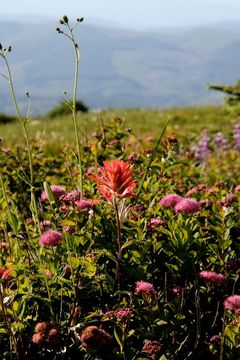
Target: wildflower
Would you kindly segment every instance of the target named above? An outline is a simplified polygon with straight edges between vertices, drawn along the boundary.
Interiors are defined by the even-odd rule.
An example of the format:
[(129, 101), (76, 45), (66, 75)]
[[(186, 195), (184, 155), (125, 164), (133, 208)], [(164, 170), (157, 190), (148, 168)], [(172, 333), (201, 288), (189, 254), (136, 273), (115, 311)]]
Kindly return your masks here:
[(118, 309), (106, 312), (104, 315), (104, 317), (113, 317), (119, 320), (124, 321), (128, 318), (132, 316), (133, 314), (133, 309), (131, 308), (120, 308)]
[(9, 243), (5, 242), (0, 242), (0, 249), (4, 249), (5, 250), (9, 248)]
[(206, 185), (202, 184), (200, 184), (192, 188), (187, 192), (186, 196), (192, 196), (194, 194), (198, 193), (202, 190), (205, 190), (206, 189)]
[(236, 314), (240, 312), (240, 295), (232, 295), (228, 297), (224, 300), (224, 308), (230, 310), (234, 310)]
[(67, 233), (72, 234), (75, 232), (75, 227), (71, 226), (66, 226), (68, 225), (64, 226), (63, 227), (63, 232)]
[(172, 291), (176, 296), (182, 296), (184, 292), (184, 288), (180, 286), (177, 286), (173, 288)]
[(167, 195), (160, 200), (159, 204), (164, 207), (173, 207), (177, 205), (182, 199), (182, 197), (176, 194), (169, 194)]
[(40, 236), (39, 243), (42, 246), (53, 246), (60, 245), (62, 238), (62, 234), (59, 232), (55, 230), (48, 230)]
[(121, 199), (134, 196), (133, 191), (136, 186), (136, 181), (132, 177), (132, 171), (128, 163), (120, 160), (113, 160), (110, 162), (105, 161), (103, 166), (99, 167), (98, 172), (102, 176), (96, 175), (91, 176), (92, 179), (96, 180), (98, 184), (97, 187), (99, 191), (108, 201), (113, 202), (114, 198), (118, 198)]
[(235, 187), (235, 191), (240, 192), (240, 185), (238, 185)]
[(199, 273), (199, 277), (203, 279), (207, 282), (214, 285), (219, 286), (223, 284), (226, 280), (225, 276), (221, 274), (211, 271), (203, 271)]
[(223, 151), (229, 149), (229, 144), (227, 138), (220, 132), (216, 134), (214, 138), (214, 143), (215, 145), (218, 149)]
[(83, 347), (87, 350), (97, 350), (107, 346), (111, 343), (112, 339), (112, 336), (104, 330), (96, 326), (88, 326), (88, 327), (84, 329), (80, 337), (80, 341), (81, 341)]
[(35, 329), (34, 334), (32, 337), (32, 341), (37, 344), (40, 345), (46, 344), (53, 345), (59, 342), (59, 337), (60, 333), (55, 324), (54, 324), (50, 322), (41, 322), (36, 325)]
[(218, 342), (219, 342), (220, 338), (220, 336), (218, 335), (214, 335), (210, 338), (209, 343), (210, 344), (214, 344)]
[(145, 339), (144, 344), (142, 351), (146, 353), (151, 356), (156, 354), (160, 352), (163, 346), (161, 342), (157, 341), (146, 340)]
[(162, 220), (157, 218), (151, 218), (148, 223), (147, 226), (147, 227), (151, 229), (159, 227), (165, 224), (166, 223)]
[(195, 151), (196, 158), (200, 161), (205, 161), (209, 155), (211, 151), (210, 144), (210, 139), (207, 131), (203, 132), (199, 141), (198, 146), (194, 146), (193, 149), (194, 153)]
[(178, 213), (195, 213), (199, 211), (200, 210), (200, 206), (199, 205), (196, 201), (189, 198), (183, 198), (180, 202), (179, 201), (175, 207), (175, 212)]
[(76, 190), (75, 190), (71, 191), (71, 192), (61, 196), (61, 200), (67, 203), (75, 202), (80, 200), (80, 193)]
[(138, 294), (143, 293), (150, 293), (154, 292), (154, 288), (152, 284), (148, 282), (147, 282), (140, 280), (142, 281), (137, 281), (136, 284), (136, 289), (135, 289)]
[(92, 201), (83, 199), (79, 201), (75, 201), (75, 204), (78, 210), (91, 209), (95, 204), (99, 203), (99, 200), (90, 200)]
[(212, 205), (212, 204), (211, 200), (207, 199), (203, 200), (200, 200), (198, 203), (198, 204), (201, 208), (204, 207), (208, 207)]
[(6, 268), (5, 266), (1, 266), (3, 267), (0, 270), (0, 279), (3, 280), (9, 280), (11, 278), (12, 270), (13, 270), (12, 267)]
[(52, 226), (52, 222), (49, 220), (44, 220), (40, 222), (40, 227), (42, 231), (47, 230), (45, 229)]
[[(50, 188), (55, 198), (59, 199), (63, 196), (67, 194), (66, 190), (61, 187), (62, 186), (54, 185), (50, 185)], [(41, 200), (44, 201), (49, 200), (46, 192), (44, 190), (41, 195)]]
[(240, 125), (238, 124), (234, 124), (233, 127), (233, 131), (234, 147), (237, 151), (238, 150), (240, 149)]

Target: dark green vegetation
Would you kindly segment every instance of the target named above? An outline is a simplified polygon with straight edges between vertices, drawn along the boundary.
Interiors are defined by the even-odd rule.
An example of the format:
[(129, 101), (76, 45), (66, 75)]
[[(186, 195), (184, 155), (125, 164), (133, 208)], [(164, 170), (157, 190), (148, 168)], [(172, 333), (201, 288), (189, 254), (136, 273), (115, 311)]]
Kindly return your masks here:
[[(235, 82), (236, 76), (239, 72), (239, 61), (240, 56), (239, 37), (240, 33), (238, 24), (230, 24), (186, 30), (161, 31), (154, 33), (134, 32), (88, 25), (86, 20), (82, 27), (78, 37), (82, 55), (81, 60), (80, 79), (81, 97), (91, 108), (122, 107), (163, 107), (208, 103), (212, 103), (222, 98), (218, 93), (205, 90), (208, 84), (230, 84)], [(26, 103), (25, 92), (29, 91), (32, 98), (32, 107), (33, 115), (40, 114), (46, 114), (63, 96), (63, 91), (71, 92), (72, 86), (73, 61), (71, 62), (71, 48), (67, 41), (63, 41), (55, 31), (56, 24), (23, 24), (0, 22), (1, 42), (13, 45), (13, 51), (9, 59), (13, 72), (18, 98), (23, 109)], [(7, 83), (4, 87), (4, 79), (1, 78), (0, 112), (12, 113)]]
[[(60, 103), (49, 112), (47, 113), (46, 117), (49, 118), (60, 118), (64, 116), (71, 115), (72, 115), (72, 106), (71, 102), (67, 101), (61, 101)], [(76, 102), (76, 111), (78, 112), (85, 113), (89, 111), (88, 107), (81, 101), (79, 100), (77, 101)]]

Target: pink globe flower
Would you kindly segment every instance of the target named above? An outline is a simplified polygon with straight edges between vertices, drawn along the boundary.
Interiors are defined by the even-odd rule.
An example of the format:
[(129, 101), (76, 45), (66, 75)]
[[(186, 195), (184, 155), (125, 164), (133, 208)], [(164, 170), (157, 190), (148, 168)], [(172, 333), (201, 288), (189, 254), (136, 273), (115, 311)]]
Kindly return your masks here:
[(211, 271), (203, 271), (199, 273), (199, 277), (206, 281), (207, 282), (214, 285), (219, 286), (223, 284), (226, 280), (225, 276), (221, 274)]
[(175, 208), (175, 212), (178, 213), (195, 213), (199, 211), (200, 210), (200, 206), (195, 200), (188, 198), (183, 198), (181, 201), (176, 204)]
[(154, 292), (154, 288), (152, 284), (141, 280), (136, 282), (136, 293), (140, 294), (141, 293), (150, 293)]
[(81, 199), (83, 200), (76, 201), (75, 204), (78, 210), (90, 209), (94, 207), (94, 205), (98, 204), (99, 202), (99, 200), (91, 200)]
[(228, 297), (224, 300), (224, 308), (230, 310), (234, 310), (236, 314), (240, 312), (240, 295), (232, 295)]
[(176, 194), (169, 194), (167, 195), (160, 200), (159, 204), (164, 207), (175, 207), (182, 199), (182, 197)]
[[(66, 190), (61, 187), (62, 186), (56, 185), (50, 185), (50, 188), (55, 198), (60, 199), (61, 197), (66, 195), (67, 194)], [(41, 200), (44, 201), (49, 200), (46, 192), (44, 190), (41, 195)]]
[(235, 191), (240, 192), (240, 185), (238, 185), (235, 187)]
[(47, 246), (56, 246), (61, 244), (62, 239), (62, 235), (60, 232), (53, 230), (48, 230), (41, 235), (39, 240), (39, 244), (44, 247)]

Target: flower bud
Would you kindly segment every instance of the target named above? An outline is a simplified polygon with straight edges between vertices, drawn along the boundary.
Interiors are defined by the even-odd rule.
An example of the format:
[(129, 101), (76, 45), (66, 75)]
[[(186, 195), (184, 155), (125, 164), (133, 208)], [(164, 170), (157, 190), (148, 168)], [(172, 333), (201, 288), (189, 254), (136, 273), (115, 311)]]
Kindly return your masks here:
[(84, 18), (83, 17), (77, 18), (76, 22), (77, 21), (78, 22), (83, 22)]
[(67, 15), (64, 15), (62, 19), (64, 22), (65, 23), (67, 24), (69, 20), (68, 19)]
[(64, 24), (64, 20), (62, 19), (63, 18), (59, 19), (59, 22), (61, 25)]
[(2, 49), (2, 44), (0, 42), (0, 52)]

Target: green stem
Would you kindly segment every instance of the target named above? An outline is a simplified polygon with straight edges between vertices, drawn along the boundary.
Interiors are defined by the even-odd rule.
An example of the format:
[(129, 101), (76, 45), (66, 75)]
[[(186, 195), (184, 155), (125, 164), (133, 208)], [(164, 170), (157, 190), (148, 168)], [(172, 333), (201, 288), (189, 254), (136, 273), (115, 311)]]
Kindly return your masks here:
[(117, 234), (118, 249), (118, 253), (116, 267), (115, 283), (115, 287), (116, 287), (118, 291), (120, 288), (121, 267), (122, 255), (122, 249), (121, 230), (121, 223), (119, 214), (119, 210), (117, 202), (115, 197), (113, 202), (115, 211), (116, 218)]
[(80, 56), (78, 44), (75, 41), (73, 33), (73, 29), (70, 28), (69, 23), (68, 26), (71, 36), (71, 41), (72, 41), (75, 53), (75, 64), (74, 83), (73, 88), (72, 107), (72, 111), (75, 134), (75, 135), (77, 147), (79, 166), (79, 175), (80, 193), (82, 198), (83, 189), (82, 178), (82, 164), (81, 149), (79, 136), (78, 132), (77, 121), (77, 115), (76, 106), (77, 96), (78, 80), (79, 68)]
[(31, 149), (28, 132), (27, 130), (26, 123), (27, 120), (24, 121), (20, 112), (15, 92), (13, 84), (12, 76), (9, 64), (5, 55), (1, 53), (1, 55), (4, 60), (7, 70), (8, 76), (8, 80), (12, 97), (17, 116), (19, 120), (22, 130), (23, 136), (25, 140), (27, 148), (29, 165), (30, 177), (30, 181), (31, 185), (30, 187), (31, 197), (31, 201), (33, 205), (33, 215), (34, 221), (37, 227), (39, 232), (40, 232), (40, 223), (38, 215), (37, 205), (34, 188), (33, 183), (33, 166)]

